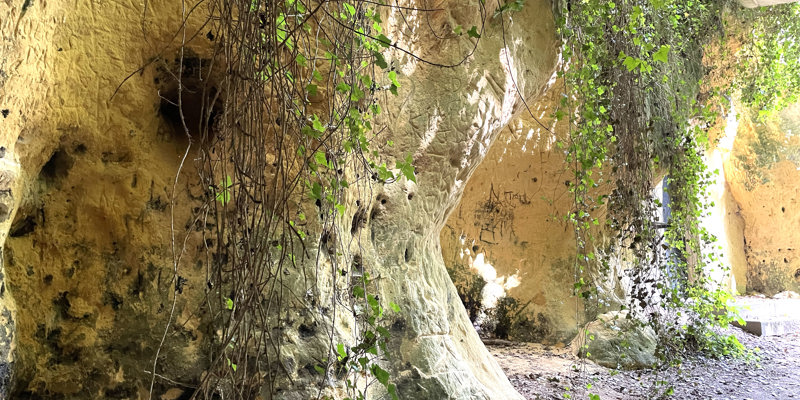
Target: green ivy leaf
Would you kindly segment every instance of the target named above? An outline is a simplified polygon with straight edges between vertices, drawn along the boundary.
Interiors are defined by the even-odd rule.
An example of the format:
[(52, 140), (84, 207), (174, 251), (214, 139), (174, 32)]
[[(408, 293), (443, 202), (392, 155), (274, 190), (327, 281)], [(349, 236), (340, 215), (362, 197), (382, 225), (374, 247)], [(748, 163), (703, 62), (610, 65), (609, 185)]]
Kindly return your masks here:
[(393, 70), (388, 73), (388, 77), (394, 86), (399, 87), (397, 88), (401, 87), (401, 86), (397, 80), (397, 75), (396, 71)]
[(306, 67), (307, 65), (307, 60), (305, 56), (302, 55), (304, 54), (298, 53), (296, 57), (296, 60), (297, 64), (303, 67)]
[(325, 131), (325, 127), (317, 115), (313, 115), (312, 118), (312, 126), (314, 130), (321, 133)]
[(396, 386), (393, 384), (388, 384), (386, 387), (388, 392), (391, 396), (392, 400), (399, 400), (399, 398), (397, 394)]
[(378, 43), (385, 48), (386, 48), (390, 47), (391, 43), (391, 40), (383, 34), (381, 34), (377, 36)]
[(232, 299), (230, 298), (226, 298), (225, 303), (226, 301), (226, 307), (228, 310), (232, 310), (234, 305), (234, 303)]
[(472, 26), (467, 32), (468, 36), (474, 38), (480, 38), (481, 36), (478, 32), (476, 26)]
[(668, 55), (670, 50), (670, 46), (668, 45), (662, 45), (657, 52), (654, 53), (653, 56), (654, 61), (658, 61), (660, 62), (667, 63), (668, 61)]
[(340, 344), (337, 344), (337, 351), (338, 355), (337, 357), (338, 361), (341, 361), (347, 358), (347, 353), (342, 343), (338, 343)]
[(327, 167), (328, 166), (328, 162), (325, 153), (318, 151), (314, 153), (314, 158), (315, 162), (319, 165), (325, 166)]
[(381, 53), (377, 51), (373, 51), (373, 56), (375, 60), (375, 65), (382, 69), (386, 69), (388, 68), (388, 64), (384, 57)]
[(387, 386), (389, 380), (390, 374), (386, 371), (376, 364), (372, 364), (372, 372), (375, 377), (379, 382), (385, 386)]
[(336, 87), (337, 91), (341, 92), (342, 93), (346, 93), (350, 91), (351, 87), (351, 86), (343, 82), (340, 82)]
[(350, 98), (351, 101), (356, 102), (357, 102), (363, 98), (364, 98), (364, 93), (361, 89), (356, 86), (353, 86), (352, 91)]
[(313, 184), (309, 195), (312, 200), (321, 200), (322, 198), (322, 187), (319, 183), (315, 182)]
[(387, 181), (394, 178), (394, 174), (390, 171), (387, 168), (385, 164), (383, 164), (378, 167), (378, 175), (379, 179), (383, 181)]
[(413, 162), (411, 155), (407, 155), (405, 161), (400, 162), (396, 162), (396, 168), (399, 169), (402, 174), (409, 180), (413, 182), (417, 183), (415, 175), (415, 169), (412, 164)]
[(626, 56), (623, 62), (623, 64), (627, 69), (629, 72), (632, 71), (641, 64), (641, 60), (636, 59), (632, 58), (634, 57)]
[(233, 186), (232, 181), (230, 176), (226, 176), (226, 180), (223, 182), (221, 182), (222, 189), (216, 196), (216, 200), (223, 206), (229, 202), (230, 198), (230, 194), (229, 189)]

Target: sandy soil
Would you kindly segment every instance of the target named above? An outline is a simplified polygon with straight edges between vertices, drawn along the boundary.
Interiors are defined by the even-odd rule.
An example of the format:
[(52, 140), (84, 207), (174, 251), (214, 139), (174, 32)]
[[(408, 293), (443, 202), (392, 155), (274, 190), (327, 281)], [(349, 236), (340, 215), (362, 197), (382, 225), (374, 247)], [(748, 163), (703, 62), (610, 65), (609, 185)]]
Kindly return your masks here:
[[(736, 328), (728, 328), (725, 333), (735, 334), (748, 348), (756, 350), (757, 360), (749, 362), (735, 359), (713, 359), (700, 355), (687, 360), (679, 367), (637, 371), (617, 371), (598, 366), (590, 362), (583, 362), (571, 354), (567, 348), (528, 343), (502, 346), (494, 345), (488, 347), (507, 374), (512, 384), (527, 399), (590, 399), (589, 394), (599, 395), (600, 400), (656, 399), (660, 398), (696, 400), (704, 399), (733, 400), (800, 399), (800, 333), (782, 336), (762, 337), (753, 336)], [(670, 387), (675, 391), (671, 396), (661, 396)]]

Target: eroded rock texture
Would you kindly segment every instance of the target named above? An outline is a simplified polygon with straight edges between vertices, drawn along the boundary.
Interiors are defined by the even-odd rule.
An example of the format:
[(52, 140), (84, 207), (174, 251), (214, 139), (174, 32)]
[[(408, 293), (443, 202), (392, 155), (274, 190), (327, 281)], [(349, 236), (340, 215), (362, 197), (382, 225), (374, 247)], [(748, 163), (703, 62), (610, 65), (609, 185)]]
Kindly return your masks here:
[[(513, 340), (537, 342), (568, 342), (586, 322), (593, 319), (599, 308), (611, 308), (624, 302), (626, 289), (620, 278), (622, 268), (616, 265), (604, 274), (594, 269), (583, 275), (576, 270), (575, 259), (577, 248), (574, 226), (563, 217), (575, 208), (573, 195), (569, 192), (569, 184), (574, 175), (570, 165), (566, 164), (564, 143), (569, 139), (568, 125), (564, 119), (556, 124), (554, 116), (559, 110), (563, 81), (555, 79), (544, 96), (529, 104), (529, 109), (502, 131), (498, 140), (471, 179), (459, 204), (448, 220), (441, 234), (445, 261), (473, 319), (485, 328), (483, 333)], [(600, 301), (590, 301), (587, 307), (573, 292), (574, 283), (581, 276), (598, 284)], [(598, 229), (594, 246), (602, 247), (607, 239)], [(606, 183), (596, 189), (598, 193), (608, 193), (610, 185)], [(488, 311), (483, 320), (481, 315), (483, 311)]]
[[(188, 12), (186, 60), (194, 60), (185, 76), (199, 73), (216, 39), (202, 27), (208, 10), (165, 0), (140, 3), (120, 1), (68, 3), (63, 1), (0, 3), (2, 43), (0, 62), (0, 174), (0, 234), (6, 236), (0, 315), (4, 323), (0, 338), (0, 388), (6, 388), (12, 366), (15, 374), (13, 396), (60, 398), (146, 398), (153, 378), (155, 395), (180, 393), (197, 382), (208, 362), (204, 348), (215, 334), (206, 317), (198, 312), (207, 283), (201, 258), (208, 243), (192, 224), (194, 210), (208, 190), (198, 182), (194, 163), (197, 147), (189, 147), (187, 161), (178, 169), (189, 143), (159, 96), (168, 96), (165, 70), (174, 67), (182, 34), (181, 21)], [(477, 50), (461, 65), (451, 68), (433, 67), (400, 52), (386, 54), (398, 69), (402, 86), (400, 97), (387, 99), (386, 136), (397, 145), (384, 151), (384, 158), (414, 156), (418, 185), (402, 180), (377, 188), (367, 221), (356, 234), (363, 235), (360, 247), (343, 256), (349, 260), (357, 253), (373, 277), (381, 301), (398, 303), (402, 311), (392, 326), (394, 354), (389, 368), (403, 398), (508, 399), (519, 398), (474, 332), (444, 267), (438, 234), (461, 196), (464, 186), (498, 134), (522, 109), (520, 96), (531, 99), (542, 90), (555, 68), (557, 47), (549, 1), (527, 1), (523, 11), (488, 20)], [(474, 47), (470, 38), (451, 34), (456, 26), (480, 25), (480, 4), (465, 1), (458, 4), (425, 2), (425, 8), (442, 8), (434, 12), (386, 10), (387, 33), (421, 58), (443, 64), (457, 63)], [(296, 385), (280, 393), (286, 398), (306, 398), (314, 390), (307, 367), (327, 349), (324, 334), (302, 327), (303, 315), (284, 326), (285, 368)], [(330, 262), (321, 266), (317, 304), (330, 302)], [(322, 317), (318, 321), (334, 324), (340, 341), (353, 341), (346, 326)], [(316, 249), (321, 234), (318, 224), (309, 223), (309, 249)], [(150, 373), (157, 350), (159, 355), (155, 380)], [(305, 262), (308, 271), (317, 271), (311, 260)], [(351, 221), (355, 205), (343, 221)]]
[[(468, 184), (464, 196), (442, 232), (443, 255), (462, 293), (476, 298), (479, 303), (470, 307), (483, 309), (495, 307), (500, 300), (500, 312), (508, 315), (491, 315), (487, 333), (517, 340), (538, 341), (568, 340), (577, 330), (576, 299), (570, 291), (575, 278), (573, 260), (576, 249), (573, 227), (562, 218), (573, 207), (567, 184), (573, 174), (565, 163), (564, 152), (555, 146), (557, 141), (565, 139), (566, 124), (555, 124), (552, 117), (558, 106), (558, 94), (563, 88), (554, 86), (546, 98), (530, 105), (533, 116), (526, 110), (523, 116), (509, 125)], [(474, 286), (470, 280), (479, 275), (486, 286)]]
[(798, 245), (800, 238), (797, 227), (800, 222), (800, 177), (798, 153), (800, 146), (796, 132), (800, 132), (798, 118), (800, 107), (793, 105), (766, 122), (759, 122), (746, 112), (740, 122), (738, 134), (733, 145), (732, 157), (726, 167), (731, 192), (741, 208), (740, 212), (744, 222), (744, 241), (747, 260), (747, 290), (771, 295), (787, 290), (800, 291), (800, 261)]

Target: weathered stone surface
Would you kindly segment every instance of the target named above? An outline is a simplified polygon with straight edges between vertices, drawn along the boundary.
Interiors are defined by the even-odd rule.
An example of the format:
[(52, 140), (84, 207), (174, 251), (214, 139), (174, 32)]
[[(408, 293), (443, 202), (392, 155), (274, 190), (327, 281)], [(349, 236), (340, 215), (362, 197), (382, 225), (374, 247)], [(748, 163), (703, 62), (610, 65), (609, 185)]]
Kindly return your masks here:
[(709, 142), (713, 144), (704, 154), (705, 163), (708, 170), (714, 172), (707, 188), (707, 215), (701, 221), (701, 225), (717, 238), (712, 248), (706, 248), (707, 251), (714, 251), (719, 254), (719, 263), (708, 267), (707, 272), (713, 282), (729, 292), (743, 294), (747, 289), (747, 264), (744, 235), (745, 225), (741, 212), (741, 208), (731, 192), (730, 175), (725, 166), (730, 165), (734, 141), (738, 133), (737, 108), (730, 108), (727, 116), (718, 120), (716, 125), (709, 130)]
[[(363, 254), (385, 268), (382, 273), (386, 280), (380, 283), (383, 298), (394, 302), (408, 312), (399, 348), (401, 362), (410, 363), (411, 368), (397, 368), (403, 377), (398, 386), (407, 398), (437, 398), (439, 393), (447, 393), (450, 398), (518, 398), (495, 362), (485, 350), (470, 323), (444, 267), (438, 236), (447, 217), (457, 204), (466, 183), (498, 134), (523, 107), (517, 92), (528, 98), (541, 91), (554, 71), (557, 46), (553, 36), (553, 24), (548, 1), (529, 2), (520, 13), (512, 14), (505, 23), (505, 44), (498, 25), (488, 26), (476, 54), (462, 70), (437, 68), (417, 63), (405, 56), (398, 60), (404, 80), (406, 98), (401, 97), (390, 109), (389, 116), (397, 128), (392, 129), (398, 154), (413, 149), (419, 185), (401, 182), (383, 187), (388, 204), (381, 217), (370, 221), (371, 245)], [(477, 17), (478, 5), (470, 3), (464, 7), (446, 6), (447, 11), (436, 24), (468, 26)], [(470, 46), (464, 42), (460, 45), (419, 49), (429, 58), (454, 61)], [(421, 84), (427, 81), (439, 83), (432, 92)], [(420, 38), (419, 44), (437, 42)]]
[(753, 8), (765, 6), (771, 6), (776, 5), (796, 2), (798, 0), (739, 0), (739, 3), (743, 6), (747, 8)]
[(627, 318), (627, 312), (610, 312), (598, 316), (597, 320), (590, 322), (571, 344), (574, 352), (586, 354), (589, 359), (602, 366), (609, 368), (636, 369), (647, 368), (655, 365), (657, 361), (654, 354), (656, 349), (656, 334), (649, 326), (644, 326), (636, 321)]
[[(474, 283), (473, 277), (480, 275), (488, 282), (483, 289), (484, 307), (492, 307), (498, 296), (508, 296), (513, 302), (507, 322), (500, 332), (485, 332), (506, 335), (512, 340), (542, 342), (568, 342), (577, 332), (578, 328), (586, 322), (583, 302), (573, 295), (573, 285), (576, 280), (575, 255), (577, 250), (574, 226), (563, 218), (574, 208), (568, 184), (573, 177), (571, 166), (565, 163), (565, 150), (556, 144), (569, 138), (566, 120), (556, 123), (553, 117), (559, 107), (564, 82), (555, 79), (553, 84), (538, 101), (529, 103), (530, 113), (526, 110), (504, 130), (466, 186), (465, 193), (441, 234), (443, 254), (460, 292), (475, 297), (472, 292), (480, 289)], [(623, 286), (614, 271), (603, 277), (595, 271), (587, 271), (600, 286), (601, 303), (612, 306), (621, 303), (625, 296)], [(598, 234), (598, 243), (601, 247), (604, 239)], [(607, 184), (598, 190), (607, 190)]]
[[(181, 28), (182, 3), (149, 0), (146, 12), (139, 3), (119, 1), (74, 4), (56, 0), (26, 3), (26, 10), (0, 2), (0, 14), (13, 16), (0, 21), (3, 41), (0, 81), (0, 107), (10, 111), (0, 122), (5, 158), (20, 161), (21, 169), (11, 183), (13, 203), (0, 210), (2, 235), (11, 230), (5, 254), (5, 296), (0, 301), (8, 335), (0, 335), (0, 380), (14, 362), (15, 396), (63, 398), (148, 398), (154, 356), (160, 347), (154, 395), (175, 395), (173, 381), (195, 384), (208, 364), (203, 348), (213, 336), (203, 316), (195, 314), (207, 283), (201, 257), (205, 242), (191, 227), (192, 210), (207, 189), (197, 182), (193, 147), (182, 170), (177, 170), (188, 142), (159, 111), (159, 66), (169, 66), (175, 58), (175, 33)], [(418, 184), (402, 180), (375, 188), (370, 217), (358, 234), (360, 241), (342, 259), (358, 254), (371, 272), (381, 302), (395, 301), (403, 311), (393, 323), (393, 363), (389, 366), (402, 398), (520, 399), (474, 332), (444, 268), (438, 236), (468, 180), (498, 134), (523, 107), (519, 95), (530, 99), (540, 92), (554, 71), (558, 49), (549, 1), (529, 1), (522, 11), (489, 21), (476, 52), (459, 67), (444, 68), (428, 65), (400, 52), (387, 52), (387, 58), (397, 65), (402, 85), (399, 98), (387, 100), (386, 138), (397, 144), (380, 155), (388, 160), (413, 155)], [(430, 26), (451, 33), (456, 25), (469, 26), (480, 23), (480, 4), (466, 1), (459, 5), (441, 2), (424, 6), (442, 10), (412, 18), (393, 8), (386, 14), (387, 33), (423, 59), (455, 64), (474, 47), (466, 35), (435, 39)], [(299, 308), (282, 336), (285, 368), (297, 385), (281, 392), (283, 398), (308, 398), (318, 377), (307, 372), (309, 363), (328, 355), (327, 328), (298, 332), (305, 320), (334, 324), (338, 340), (352, 345), (353, 338), (344, 316), (335, 321), (314, 317), (318, 310)], [(320, 305), (331, 301), (330, 261), (322, 261), (314, 295)], [(196, 57), (206, 57), (212, 41), (201, 33), (187, 45)], [(308, 249), (320, 247), (321, 224), (310, 221)], [(189, 30), (198, 29), (205, 16), (202, 6), (188, 19)], [(302, 288), (302, 274), (289, 275), (283, 284)], [(307, 272), (317, 268), (306, 260)], [(10, 295), (22, 300), (15, 307)]]
[[(515, 300), (517, 309), (512, 310), (512, 326), (502, 328), (500, 335), (523, 341), (567, 341), (579, 327), (575, 319), (576, 299), (570, 290), (575, 279), (572, 258), (576, 250), (573, 227), (563, 219), (571, 207), (566, 181), (571, 178), (571, 171), (564, 161), (564, 152), (556, 147), (556, 141), (564, 139), (566, 124), (554, 124), (552, 116), (557, 106), (560, 87), (555, 87), (539, 101), (530, 105), (536, 116), (525, 115), (511, 123), (503, 132), (467, 185), (465, 193), (441, 234), (444, 260), (455, 274), (479, 274), (488, 282), (482, 293), (483, 307), (493, 307), (499, 296), (509, 296)], [(456, 280), (457, 285), (467, 284)]]
[(797, 158), (797, 152), (800, 147), (800, 137), (795, 134), (800, 126), (800, 106), (794, 105), (765, 122), (757, 122), (748, 111), (741, 112), (738, 133), (733, 144), (732, 156), (724, 166), (731, 193), (740, 207), (740, 214), (744, 222), (744, 240), (747, 259), (747, 290), (763, 293), (769, 296), (787, 290), (800, 291), (800, 259), (799, 255), (800, 232), (797, 228), (800, 218), (800, 162)]
[[(190, 297), (196, 302), (202, 292), (195, 290), (179, 296), (173, 289), (169, 201), (189, 205), (191, 166), (184, 169), (184, 178), (172, 197), (172, 181), (185, 146), (158, 113), (159, 99), (155, 67), (146, 68), (121, 87), (114, 100), (111, 95), (130, 73), (152, 60), (180, 26), (181, 6), (170, 1), (148, 2), (151, 8), (145, 15), (139, 5), (123, 2), (69, 4), (55, 1), (11, 5), (0, 3), (0, 14), (15, 16), (2, 22), (4, 44), (22, 49), (3, 53), (5, 84), (0, 90), (0, 102), (9, 115), (1, 120), (3, 163), (17, 158), (22, 166), (15, 192), (14, 216), (3, 225), (2, 235), (11, 234), (5, 242), (5, 292), (19, 300), (12, 317), (16, 323), (15, 336), (14, 397), (43, 396), (54, 398), (134, 398), (149, 381), (147, 374), (169, 318), (180, 319), (180, 327), (172, 330), (165, 341), (163, 369), (188, 382), (198, 377), (204, 364), (198, 358), (202, 336), (184, 305)], [(181, 275), (192, 280), (190, 287), (202, 288), (204, 277), (190, 257), (177, 263)], [(182, 243), (191, 207), (175, 208), (176, 235)], [(185, 245), (197, 248), (200, 236), (192, 233)], [(203, 18), (199, 12), (188, 23), (195, 27)], [(169, 315), (174, 293), (179, 312)], [(174, 45), (166, 56), (173, 57)]]

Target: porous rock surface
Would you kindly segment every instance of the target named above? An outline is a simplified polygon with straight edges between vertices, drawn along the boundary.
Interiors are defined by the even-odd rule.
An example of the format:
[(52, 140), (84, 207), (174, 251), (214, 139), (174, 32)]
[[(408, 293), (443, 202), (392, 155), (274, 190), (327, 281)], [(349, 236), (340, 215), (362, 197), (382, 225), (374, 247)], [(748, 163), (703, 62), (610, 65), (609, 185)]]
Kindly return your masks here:
[[(0, 240), (5, 239), (2, 284), (0, 291), (0, 389), (14, 396), (74, 399), (97, 398), (148, 398), (154, 354), (160, 349), (153, 395), (180, 393), (197, 380), (208, 363), (203, 348), (213, 334), (203, 316), (196, 313), (207, 283), (200, 260), (205, 242), (191, 227), (192, 211), (208, 189), (197, 182), (193, 147), (182, 169), (178, 168), (189, 142), (161, 113), (159, 65), (169, 65), (176, 57), (183, 15), (192, 9), (187, 25), (188, 48), (199, 60), (208, 55), (214, 40), (198, 30), (206, 18), (202, 8), (166, 0), (147, 1), (147, 8), (136, 2), (115, 1), (74, 3), (53, 0), (0, 4), (0, 64), (0, 190)], [(366, 268), (371, 269), (381, 301), (398, 303), (402, 311), (393, 326), (393, 357), (389, 369), (403, 398), (452, 399), (511, 399), (520, 398), (474, 332), (445, 270), (438, 235), (460, 197), (464, 186), (498, 134), (523, 108), (519, 97), (534, 98), (552, 75), (558, 53), (549, 1), (528, 1), (522, 11), (488, 20), (477, 50), (461, 65), (450, 69), (427, 65), (400, 52), (386, 52), (398, 68), (402, 86), (399, 97), (387, 100), (386, 137), (397, 144), (381, 156), (402, 158), (411, 151), (417, 171), (417, 185), (403, 179), (384, 186), (376, 194), (375, 211), (360, 233), (367, 239), (358, 250)], [(433, 13), (386, 11), (387, 33), (421, 58), (446, 64), (459, 62), (470, 50), (474, 39), (453, 35), (437, 40), (427, 27), (453, 32), (455, 26), (480, 25), (478, 2), (425, 2), (426, 8), (442, 8)], [(285, 327), (286, 368), (297, 386), (283, 391), (282, 398), (307, 398), (314, 388), (305, 369), (327, 342), (323, 334), (301, 339), (297, 332), (302, 316)], [(319, 276), (319, 303), (327, 302), (328, 273)], [(318, 247), (319, 225), (309, 224), (309, 249)], [(347, 343), (349, 331), (336, 321), (338, 338)], [(13, 390), (8, 387), (13, 370)]]
[(744, 244), (747, 262), (747, 291), (762, 293), (770, 296), (788, 290), (800, 292), (800, 232), (797, 228), (800, 221), (800, 162), (798, 158), (800, 123), (800, 106), (794, 105), (765, 121), (758, 121), (752, 112), (742, 111), (737, 135), (733, 145), (732, 155), (725, 166), (731, 192), (740, 208), (739, 212), (744, 222)]
[[(566, 163), (566, 150), (563, 146), (569, 136), (567, 120), (555, 121), (564, 87), (563, 79), (556, 79), (541, 98), (528, 104), (522, 115), (501, 132), (498, 139), (467, 185), (463, 196), (441, 233), (444, 257), (455, 283), (462, 293), (472, 298), (481, 296), (473, 292), (479, 288), (473, 284), (476, 275), (487, 281), (481, 291), (485, 302), (487, 293), (513, 300), (506, 324), (508, 339), (528, 342), (565, 343), (572, 339), (582, 325), (591, 320), (598, 311), (585, 305), (572, 291), (576, 280), (575, 255), (577, 250), (574, 226), (564, 218), (574, 207), (573, 195), (569, 192), (569, 183), (574, 177), (571, 166)], [(601, 303), (610, 308), (624, 302), (626, 294), (620, 266), (614, 265), (605, 275), (594, 269), (581, 276), (597, 284), (601, 302), (591, 301), (590, 307)], [(597, 245), (601, 247), (607, 238), (597, 229)], [(607, 182), (597, 189), (598, 193), (609, 191)], [(493, 304), (470, 305), (484, 310)], [(486, 335), (498, 334), (497, 329), (484, 331)]]

